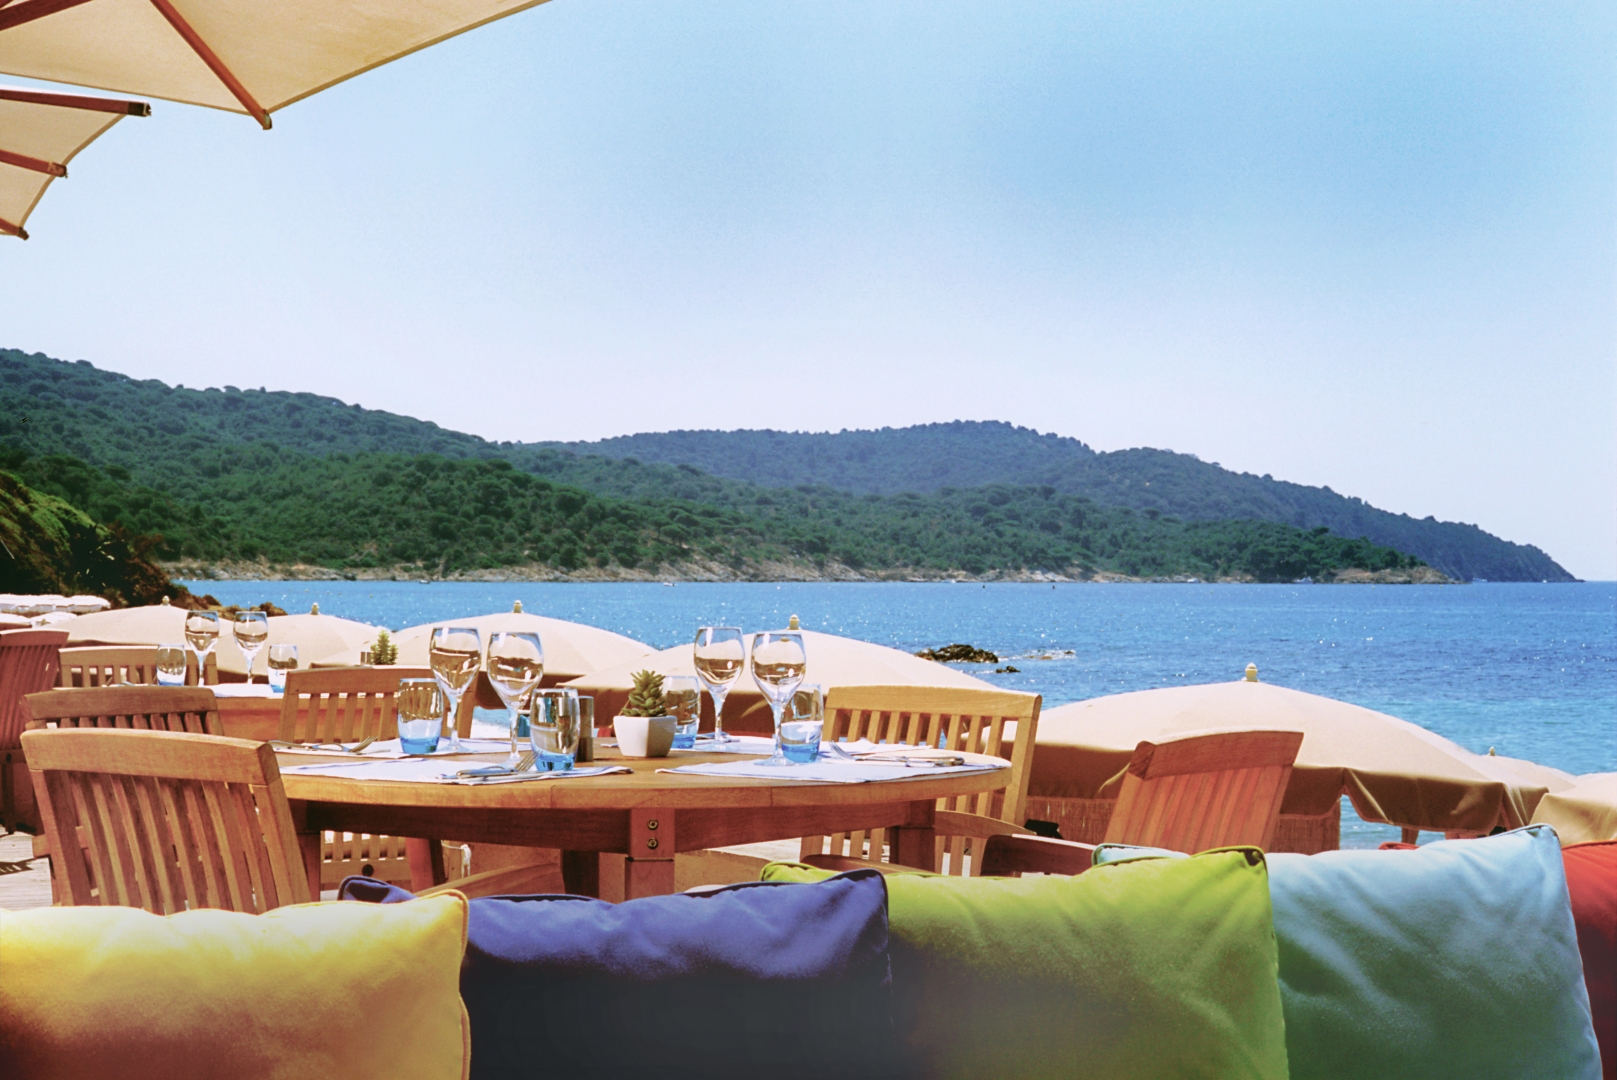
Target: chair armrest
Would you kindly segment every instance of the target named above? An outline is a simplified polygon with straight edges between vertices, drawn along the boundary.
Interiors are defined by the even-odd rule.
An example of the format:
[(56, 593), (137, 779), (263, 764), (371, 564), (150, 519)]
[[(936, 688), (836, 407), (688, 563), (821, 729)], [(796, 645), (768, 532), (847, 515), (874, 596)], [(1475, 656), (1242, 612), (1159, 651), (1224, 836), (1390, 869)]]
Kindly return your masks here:
[(983, 876), (1004, 876), (1020, 873), (1075, 875), (1091, 868), (1095, 845), (1028, 835), (1002, 835), (989, 836), (983, 850)]
[(903, 873), (922, 873), (923, 871), (906, 866), (833, 855), (819, 854), (804, 856), (800, 862), (820, 869), (839, 873), (862, 869), (874, 869), (884, 874)]
[(1036, 835), (1032, 830), (992, 817), (955, 811), (937, 810), (935, 814), (934, 829), (939, 834), (947, 836), (965, 836), (979, 838), (986, 838), (994, 836), (1031, 836)]
[(560, 872), (554, 861), (503, 867), (463, 877), (423, 891), (418, 896), (424, 897), (451, 891), (459, 892), (471, 899), (485, 896), (530, 893), (557, 893), (566, 891), (560, 884)]

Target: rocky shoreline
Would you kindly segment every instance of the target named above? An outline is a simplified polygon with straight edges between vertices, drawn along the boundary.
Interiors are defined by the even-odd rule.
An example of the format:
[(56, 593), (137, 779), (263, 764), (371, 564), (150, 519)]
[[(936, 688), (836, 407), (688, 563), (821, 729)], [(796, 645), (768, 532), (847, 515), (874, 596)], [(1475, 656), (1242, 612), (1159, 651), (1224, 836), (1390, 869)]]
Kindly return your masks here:
[[(860, 571), (832, 561), (818, 563), (805, 560), (750, 560), (738, 566), (715, 562), (693, 561), (661, 565), (655, 568), (588, 567), (570, 571), (540, 564), (438, 573), (435, 568), (410, 565), (342, 570), (306, 564), (277, 564), (264, 561), (185, 561), (161, 564), (171, 578), (196, 581), (289, 580), (319, 581), (496, 582), (823, 582), (1098, 583), (1199, 583), (1204, 580), (1187, 574), (1169, 577), (1137, 577), (1102, 571), (1086, 573), (1076, 567), (1065, 573), (1040, 570), (993, 570), (977, 574), (909, 568)], [(1429, 566), (1406, 570), (1382, 571), (1346, 570), (1319, 584), (1451, 584), (1456, 583)], [(1253, 577), (1216, 578), (1215, 583), (1254, 583)]]

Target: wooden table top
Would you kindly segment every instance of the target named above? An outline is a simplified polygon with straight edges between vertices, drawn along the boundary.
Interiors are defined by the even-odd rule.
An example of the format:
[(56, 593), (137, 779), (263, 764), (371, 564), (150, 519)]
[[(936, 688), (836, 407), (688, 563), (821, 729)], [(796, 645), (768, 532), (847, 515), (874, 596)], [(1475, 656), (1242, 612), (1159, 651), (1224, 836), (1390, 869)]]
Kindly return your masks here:
[[(304, 774), (281, 775), (288, 799), (312, 802), (394, 806), (541, 810), (548, 809), (622, 811), (638, 807), (697, 808), (799, 807), (870, 804), (924, 800), (996, 790), (1009, 782), (1010, 768), (933, 777), (918, 769), (916, 778), (851, 784), (721, 777), (658, 772), (682, 764), (755, 760), (741, 755), (676, 752), (667, 758), (625, 759), (613, 748), (597, 748), (596, 762), (630, 766), (635, 773), (584, 778), (486, 785), (467, 785), (365, 780)], [(456, 761), (504, 760), (503, 755), (474, 755)]]

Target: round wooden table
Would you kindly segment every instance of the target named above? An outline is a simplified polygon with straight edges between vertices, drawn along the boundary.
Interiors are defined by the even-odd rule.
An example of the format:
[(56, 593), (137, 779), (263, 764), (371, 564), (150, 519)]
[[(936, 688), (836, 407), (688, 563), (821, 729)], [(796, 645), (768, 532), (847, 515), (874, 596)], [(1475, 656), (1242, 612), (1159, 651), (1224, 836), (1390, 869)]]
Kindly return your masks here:
[(600, 853), (624, 854), (624, 898), (675, 892), (674, 854), (716, 847), (887, 828), (894, 862), (934, 870), (936, 801), (940, 798), (996, 790), (1009, 783), (1010, 769), (936, 776), (921, 772), (913, 779), (848, 784), (727, 778), (657, 772), (675, 765), (748, 760), (733, 754), (680, 753), (661, 759), (624, 759), (614, 749), (600, 748), (595, 760), (630, 766), (634, 774), (479, 786), (363, 780), (305, 774), (282, 775), (314, 895), (318, 896), (321, 830), (412, 837), (412, 877), (425, 884), (425, 867), (417, 868), (417, 858), (433, 858), (431, 880), (443, 881), (440, 839), (561, 849), (563, 875), (569, 893), (600, 896)]

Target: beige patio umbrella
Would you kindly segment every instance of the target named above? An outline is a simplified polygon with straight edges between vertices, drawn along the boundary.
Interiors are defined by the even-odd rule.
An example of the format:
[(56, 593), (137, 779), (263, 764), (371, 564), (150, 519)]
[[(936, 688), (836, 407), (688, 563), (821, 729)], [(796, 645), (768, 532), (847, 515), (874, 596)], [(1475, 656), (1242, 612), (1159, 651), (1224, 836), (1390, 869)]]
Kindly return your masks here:
[[(519, 612), (505, 612), (462, 618), (446, 619), (401, 630), (393, 638), (399, 649), (398, 664), (428, 665), (428, 644), (432, 628), (441, 625), (471, 626), (479, 629), (485, 648), (491, 634), (497, 631), (528, 632), (539, 634), (545, 657), (544, 686), (552, 686), (581, 675), (649, 656), (653, 651), (650, 646), (620, 634), (584, 624)], [(481, 677), (478, 683), (478, 704), (486, 708), (501, 708), (499, 698)]]
[(1264, 683), (1243, 681), (1143, 691), (1102, 697), (1054, 708), (1042, 714), (1030, 781), (1029, 798), (1112, 799), (1136, 744), (1194, 731), (1248, 729), (1301, 730), (1305, 735), (1281, 813), (1314, 816), (1328, 814), (1341, 794), (1348, 794), (1360, 818), (1418, 830), (1486, 832), (1499, 825), (1512, 828), (1527, 824), (1541, 798), (1566, 775), (1529, 762), (1478, 755), (1412, 723), (1348, 703)]
[[(270, 616), (268, 644), (298, 644), (300, 667), (357, 665), (360, 651), (373, 642), (381, 627), (329, 615)], [(153, 605), (79, 616), (66, 625), (69, 633), (68, 645), (136, 645), (183, 644), (186, 610), (175, 606)], [(240, 650), (227, 619), (221, 618), (221, 631), (215, 649), (217, 667), (223, 680), (240, 681), (246, 678), (245, 658)], [(254, 673), (267, 673), (267, 645), (255, 658)]]
[(1599, 773), (1578, 776), (1570, 786), (1547, 795), (1539, 802), (1532, 819), (1533, 823), (1547, 823), (1554, 827), (1563, 845), (1592, 841), (1617, 840), (1617, 773)]
[(14, 87), (0, 87), (0, 233), (27, 239), (26, 221), (52, 181), (67, 176), (67, 164), (83, 149), (127, 115), (146, 116), (151, 112), (147, 103)]
[(426, 2), (371, 0), (17, 0), (0, 6), (0, 73), (142, 95), (245, 113), (268, 129), (272, 112), (355, 75), (488, 22), (537, 5), (543, 0), (433, 0)]
[[(826, 691), (836, 686), (886, 685), (996, 689), (991, 684), (936, 662), (922, 659), (893, 648), (836, 635), (803, 630), (804, 647), (807, 658), (807, 682), (820, 684)], [(595, 696), (597, 724), (603, 728), (627, 701), (634, 673), (647, 669), (666, 675), (695, 676), (692, 645), (685, 644), (597, 671), (564, 684)], [(772, 711), (750, 676), (750, 668), (742, 673), (726, 701), (725, 730), (733, 732), (773, 733)], [(708, 694), (702, 694), (703, 730), (712, 729), (712, 706)]]

